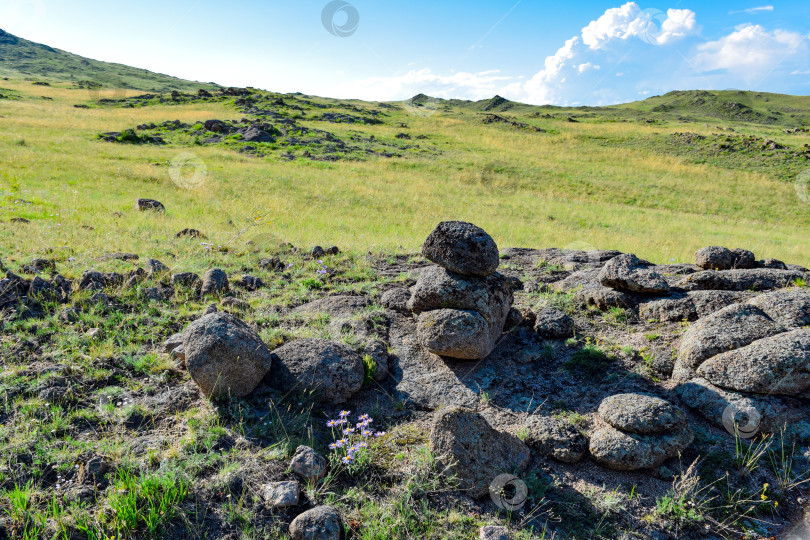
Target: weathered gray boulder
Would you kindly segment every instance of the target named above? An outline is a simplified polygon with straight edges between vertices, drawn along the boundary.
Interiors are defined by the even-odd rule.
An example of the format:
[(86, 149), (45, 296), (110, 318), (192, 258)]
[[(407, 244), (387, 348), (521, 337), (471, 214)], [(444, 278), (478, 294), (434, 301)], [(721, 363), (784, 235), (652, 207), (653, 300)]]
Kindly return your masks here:
[(290, 463), (290, 468), (292, 472), (299, 476), (307, 482), (316, 482), (325, 477), (328, 470), (328, 462), (326, 458), (310, 447), (302, 445), (297, 447), (294, 455)]
[(756, 263), (754, 254), (750, 251), (738, 248), (732, 249), (716, 246), (710, 246), (698, 250), (695, 255), (696, 261), (696, 265), (704, 269), (713, 270), (747, 269), (755, 267)]
[(495, 272), (499, 264), (499, 254), (497, 246), (493, 238), (482, 229), (470, 223), (458, 221), (440, 222), (436, 228), (427, 238), (422, 247), (422, 255), (426, 258), (447, 269), (458, 274), (485, 277)]
[(575, 463), (582, 459), (588, 449), (588, 439), (569, 422), (563, 419), (533, 415), (528, 417), (525, 423), (525, 427), (528, 433), (525, 441), (531, 448), (544, 455), (566, 463)]
[(613, 395), (603, 400), (599, 406), (598, 413), (603, 420), (617, 429), (628, 432), (642, 434), (652, 434), (671, 430), (678, 426), (686, 423), (687, 417), (681, 410), (665, 400), (648, 395), (632, 393)]
[(534, 329), (536, 333), (542, 337), (549, 339), (561, 339), (573, 336), (574, 326), (573, 319), (562, 311), (550, 308), (538, 310), (535, 314), (535, 320)]
[(222, 270), (218, 268), (214, 268), (207, 271), (204, 276), (202, 283), (201, 294), (206, 295), (220, 295), (229, 291), (229, 286), (227, 274)]
[(601, 429), (591, 435), (589, 449), (593, 458), (597, 463), (610, 469), (625, 471), (657, 467), (667, 459), (674, 458), (692, 443), (694, 436), (690, 428), (685, 424), (672, 431), (654, 435), (646, 435), (624, 432), (610, 426)]
[(145, 270), (148, 275), (152, 276), (161, 274), (169, 272), (169, 267), (160, 261), (155, 259), (150, 259), (145, 260)]
[(490, 323), (501, 324), (501, 328), (513, 300), (512, 290), (504, 276), (496, 272), (485, 278), (458, 275), (439, 266), (431, 266), (423, 270), (411, 291), (411, 297), (408, 303), (409, 310), (416, 314), (436, 309), (452, 309), (476, 311)]
[(584, 287), (579, 290), (575, 293), (575, 299), (583, 304), (587, 306), (592, 306), (604, 311), (614, 307), (619, 307), (627, 309), (635, 307), (639, 302), (630, 294), (597, 284)]
[(188, 371), (203, 393), (209, 398), (233, 397), (240, 398), (246, 396), (252, 392), (272, 366), (271, 353), (255, 331), (242, 321), (234, 316), (226, 313), (214, 313), (203, 317), (191, 323), (183, 333), (183, 343)]
[(179, 273), (176, 273), (171, 276), (171, 283), (174, 288), (197, 289), (201, 288), (202, 281), (197, 274), (190, 272), (183, 272)]
[(694, 436), (686, 421), (684, 413), (663, 399), (641, 394), (620, 394), (606, 398), (601, 404), (598, 411), (600, 418), (609, 425), (592, 434), (589, 447), (591, 454), (596, 462), (608, 468), (616, 470), (631, 470), (655, 467), (667, 459), (675, 457), (693, 441)]
[(684, 279), (677, 283), (677, 287), (687, 290), (718, 290), (741, 291), (760, 291), (776, 289), (786, 287), (798, 279), (807, 279), (807, 273), (795, 270), (784, 270), (765, 268), (756, 268), (752, 269), (739, 269), (719, 271), (708, 270), (688, 275)]
[(529, 448), (516, 437), (493, 429), (482, 416), (472, 410), (461, 407), (451, 407), (436, 412), (430, 433), (430, 449), (439, 464), (440, 470), (445, 470), (457, 477), (459, 481), (459, 488), (468, 492), (470, 496), (477, 499), (488, 494), (490, 485), (497, 476), (506, 473), (514, 473), (522, 471), (527, 467), (530, 456)]
[(698, 375), (723, 388), (744, 392), (763, 394), (778, 394), (802, 396), (810, 395), (810, 329), (798, 329), (771, 337), (758, 340), (744, 347), (717, 355), (703, 362), (697, 370)]
[(453, 358), (474, 360), (486, 358), (495, 347), (501, 334), (497, 327), (489, 324), (485, 318), (475, 311), (470, 311), (450, 309), (441, 309), (423, 312), (419, 315), (417, 323), (417, 338), (422, 345), (432, 353)]
[(658, 273), (651, 270), (645, 265), (633, 254), (623, 254), (613, 258), (604, 265), (598, 276), (598, 280), (603, 286), (622, 291), (645, 293), (662, 293), (670, 291), (670, 287), (666, 280)]
[(272, 385), (285, 391), (295, 388), (301, 391), (314, 390), (321, 402), (333, 404), (344, 403), (362, 387), (365, 374), (362, 357), (345, 345), (324, 339), (300, 339), (286, 344), (273, 351)]
[(757, 307), (779, 324), (789, 328), (798, 328), (810, 325), (810, 290), (796, 287), (766, 293), (750, 299), (747, 303)]
[(343, 528), (340, 517), (336, 510), (330, 506), (318, 506), (301, 514), (294, 519), (290, 525), (289, 530), (290, 537), (294, 540), (341, 540), (343, 537)]
[(698, 321), (689, 328), (681, 340), (678, 359), (674, 374), (680, 380), (686, 380), (694, 376), (694, 370), (707, 359), (720, 353), (742, 347), (762, 338), (784, 332), (785, 328), (775, 322), (757, 307), (743, 304), (734, 304)]

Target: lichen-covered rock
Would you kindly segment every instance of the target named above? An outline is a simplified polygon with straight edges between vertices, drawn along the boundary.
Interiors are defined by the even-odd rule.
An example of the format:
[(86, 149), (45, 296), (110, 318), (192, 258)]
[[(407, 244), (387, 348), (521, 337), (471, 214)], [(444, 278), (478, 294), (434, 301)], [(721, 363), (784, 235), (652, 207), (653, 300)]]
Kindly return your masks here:
[(531, 448), (544, 455), (566, 463), (575, 463), (582, 459), (587, 451), (588, 439), (566, 420), (552, 417), (531, 416), (524, 422), (528, 433), (525, 441)]
[(744, 347), (717, 355), (703, 362), (697, 370), (698, 375), (723, 388), (739, 391), (762, 394), (779, 394), (801, 396), (810, 395), (810, 329), (798, 329), (771, 337), (758, 340)]
[(587, 306), (592, 306), (604, 311), (608, 310), (613, 307), (618, 307), (628, 309), (635, 307), (638, 303), (636, 299), (630, 294), (607, 287), (597, 285), (584, 287), (575, 293), (575, 299)]
[(290, 525), (289, 532), (292, 540), (341, 540), (343, 537), (343, 528), (340, 517), (336, 510), (330, 506), (318, 506), (301, 514), (294, 519)]
[(507, 280), (497, 272), (485, 278), (458, 275), (438, 266), (431, 266), (422, 271), (416, 284), (411, 290), (411, 297), (408, 303), (409, 310), (416, 314), (436, 309), (451, 309), (475, 311), (485, 318), (489, 323), (500, 324), (501, 329), (513, 300), (512, 290)]
[(610, 469), (625, 471), (657, 467), (667, 459), (674, 458), (692, 443), (694, 436), (690, 428), (686, 425), (682, 425), (671, 431), (654, 435), (646, 435), (624, 432), (610, 426), (601, 429), (591, 435), (589, 449), (593, 458), (597, 463)]
[(362, 387), (365, 374), (361, 356), (345, 345), (324, 339), (300, 339), (286, 344), (273, 351), (272, 385), (286, 392), (295, 389), (299, 391), (315, 390), (320, 402), (334, 404), (344, 403)]
[(613, 258), (604, 265), (598, 276), (598, 280), (603, 286), (622, 291), (642, 293), (661, 293), (670, 291), (670, 287), (666, 280), (658, 273), (647, 268), (634, 254), (623, 254)]
[(245, 397), (253, 391), (272, 366), (271, 353), (255, 331), (238, 318), (226, 313), (214, 313), (203, 317), (191, 323), (183, 333), (183, 346), (189, 373), (205, 395), (211, 398), (234, 397), (238, 398)]
[(446, 470), (458, 478), (460, 488), (476, 499), (488, 495), (490, 483), (500, 474), (521, 472), (527, 467), (530, 456), (529, 448), (519, 439), (507, 433), (500, 432), (491, 427), (483, 417), (472, 410), (461, 407), (452, 407), (436, 412), (430, 433), (430, 449), (439, 464), (440, 470)]
[(753, 293), (732, 291), (690, 291), (684, 294), (680, 294), (639, 304), (639, 317), (645, 321), (652, 320), (663, 322), (695, 321), (732, 304), (743, 302), (750, 298)]
[(454, 358), (475, 360), (486, 358), (494, 348), (502, 332), (489, 325), (485, 318), (475, 311), (470, 311), (450, 309), (441, 309), (423, 312), (419, 315), (417, 323), (417, 337), (422, 346), (435, 354)]
[(298, 446), (290, 463), (290, 468), (292, 472), (299, 476), (307, 482), (316, 482), (325, 477), (328, 470), (328, 462), (326, 458), (310, 447), (302, 445)]
[(747, 269), (754, 268), (756, 263), (754, 254), (750, 251), (738, 248), (733, 249), (717, 246), (710, 246), (698, 250), (695, 255), (696, 261), (696, 265), (704, 269), (713, 270)]
[(799, 328), (810, 325), (810, 290), (796, 287), (765, 293), (750, 299), (747, 303), (757, 307), (779, 324), (789, 328)]
[(482, 229), (470, 223), (458, 221), (440, 222), (436, 228), (427, 238), (422, 247), (422, 255), (426, 258), (447, 269), (458, 274), (473, 276), (485, 277), (494, 273), (499, 265), (499, 254), (497, 246), (493, 238)]
[(562, 311), (556, 309), (548, 308), (538, 310), (535, 314), (535, 320), (534, 329), (536, 333), (542, 337), (549, 339), (561, 339), (573, 336), (574, 326), (573, 319)]
[(641, 434), (652, 434), (670, 430), (685, 423), (687, 419), (685, 414), (681, 410), (665, 400), (648, 395), (632, 393), (612, 395), (601, 402), (598, 411), (600, 417), (612, 426), (623, 431)]
[(784, 332), (785, 328), (775, 322), (757, 307), (743, 304), (734, 304), (698, 321), (689, 328), (682, 338), (675, 373), (681, 380), (690, 378), (694, 375), (693, 371), (705, 360), (720, 353), (742, 347), (762, 338)]
[(383, 306), (388, 309), (401, 312), (408, 312), (408, 303), (412, 294), (406, 287), (395, 287), (397, 288), (390, 289), (382, 294), (380, 301)]

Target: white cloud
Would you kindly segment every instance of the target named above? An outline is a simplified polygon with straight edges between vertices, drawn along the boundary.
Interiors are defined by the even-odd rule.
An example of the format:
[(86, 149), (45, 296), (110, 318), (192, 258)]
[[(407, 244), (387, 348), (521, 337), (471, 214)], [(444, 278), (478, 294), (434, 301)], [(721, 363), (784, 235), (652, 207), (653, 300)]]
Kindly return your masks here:
[(582, 29), (582, 41), (593, 50), (602, 49), (611, 41), (615, 39), (626, 40), (632, 37), (638, 37), (649, 43), (663, 45), (696, 32), (696, 20), (694, 11), (686, 9), (670, 9), (665, 13), (655, 9), (647, 9), (643, 10), (634, 2), (629, 2), (620, 7), (607, 9), (605, 13)]
[(586, 62), (577, 66), (578, 73), (582, 74), (583, 73), (587, 71), (592, 69), (595, 70), (599, 70), (600, 66), (599, 65), (595, 65), (590, 62)]
[(698, 47), (699, 52), (694, 59), (695, 66), (703, 71), (724, 70), (743, 75), (750, 79), (763, 73), (772, 71), (781, 61), (805, 51), (810, 43), (810, 38), (795, 32), (778, 29), (771, 32), (759, 25), (746, 24), (736, 27), (734, 32), (715, 41), (704, 43)]
[(750, 8), (738, 11), (732, 11), (728, 14), (737, 14), (741, 13), (754, 14), (761, 12), (772, 11), (774, 10), (774, 6), (770, 5), (762, 6)]

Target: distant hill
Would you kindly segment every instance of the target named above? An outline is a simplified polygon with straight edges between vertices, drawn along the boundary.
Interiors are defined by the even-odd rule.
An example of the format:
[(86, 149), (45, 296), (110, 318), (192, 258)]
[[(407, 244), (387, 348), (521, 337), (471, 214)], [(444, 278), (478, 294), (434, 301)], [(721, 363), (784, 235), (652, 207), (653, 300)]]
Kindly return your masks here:
[(115, 88), (125, 88), (153, 92), (166, 92), (173, 91), (190, 92), (202, 88), (209, 90), (218, 88), (217, 84), (195, 82), (124, 65), (94, 60), (17, 37), (0, 29), (0, 74), (6, 76), (25, 76), (70, 81), (83, 86)]

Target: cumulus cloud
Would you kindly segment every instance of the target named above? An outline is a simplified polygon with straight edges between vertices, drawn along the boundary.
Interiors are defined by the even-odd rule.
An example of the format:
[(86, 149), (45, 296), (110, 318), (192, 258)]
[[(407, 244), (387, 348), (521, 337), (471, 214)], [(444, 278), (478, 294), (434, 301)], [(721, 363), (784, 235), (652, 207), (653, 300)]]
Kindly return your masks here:
[[(526, 100), (532, 103), (553, 103), (562, 104), (566, 103), (560, 96), (561, 85), (565, 82), (565, 70), (570, 69), (574, 72), (581, 74), (591, 68), (598, 69), (591, 61), (574, 61), (575, 57), (606, 49), (609, 43), (615, 40), (625, 41), (631, 38), (639, 38), (651, 45), (665, 45), (697, 32), (696, 17), (693, 11), (686, 9), (669, 9), (666, 13), (656, 10), (643, 10), (634, 2), (629, 2), (619, 7), (609, 9), (582, 29), (581, 36), (575, 36), (570, 39), (553, 55), (547, 57), (542, 70), (529, 80), (521, 90), (520, 94), (512, 97)], [(514, 91), (515, 87), (510, 87), (509, 91)]]
[(749, 78), (757, 76), (764, 72), (770, 72), (781, 62), (790, 57), (804, 53), (810, 43), (810, 37), (794, 32), (783, 30), (768, 31), (761, 26), (748, 23), (737, 27), (734, 32), (717, 40), (704, 43), (698, 47), (699, 52), (694, 59), (694, 66), (704, 71), (723, 70), (744, 75)]
[(620, 7), (607, 9), (605, 13), (582, 29), (582, 37), (583, 43), (593, 50), (603, 49), (610, 41), (617, 39), (624, 40), (635, 37), (640, 38), (649, 43), (663, 45), (696, 32), (696, 17), (693, 11), (686, 9), (670, 9), (665, 13), (655, 9), (647, 9), (643, 10), (634, 2), (629, 2)]

